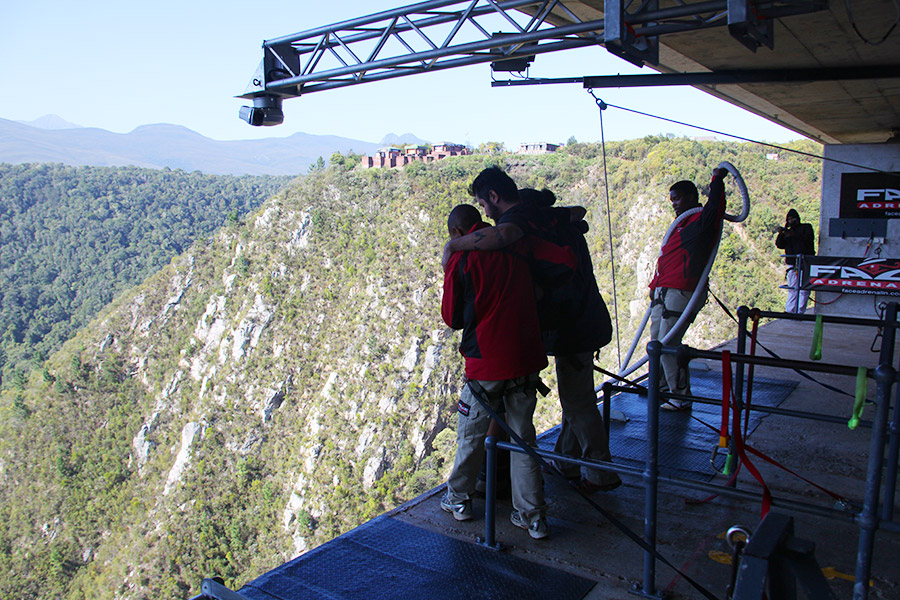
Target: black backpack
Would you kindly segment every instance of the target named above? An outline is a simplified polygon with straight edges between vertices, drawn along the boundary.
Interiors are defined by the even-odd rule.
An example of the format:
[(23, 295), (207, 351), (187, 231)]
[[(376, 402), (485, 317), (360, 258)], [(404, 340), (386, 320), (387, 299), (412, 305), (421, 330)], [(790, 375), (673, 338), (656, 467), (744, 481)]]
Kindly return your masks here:
[(574, 254), (577, 266), (574, 272), (566, 266), (553, 262), (553, 253), (549, 254), (551, 260), (542, 260), (540, 255), (533, 257), (531, 263), (532, 275), (538, 290), (538, 308), (545, 346), (549, 354), (570, 354), (580, 352), (596, 351), (610, 342), (612, 337), (612, 321), (607, 307), (598, 289), (588, 248), (584, 235), (588, 226), (585, 221), (569, 222), (569, 210), (546, 207), (539, 207), (530, 215), (529, 224), (530, 233), (541, 240), (569, 250)]

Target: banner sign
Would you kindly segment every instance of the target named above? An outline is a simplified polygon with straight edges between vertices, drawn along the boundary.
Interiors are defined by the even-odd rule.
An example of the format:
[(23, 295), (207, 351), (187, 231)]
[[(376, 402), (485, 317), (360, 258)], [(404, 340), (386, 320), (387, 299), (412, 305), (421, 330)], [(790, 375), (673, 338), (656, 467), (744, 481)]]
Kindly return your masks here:
[(900, 218), (900, 173), (842, 173), (841, 178), (839, 215), (842, 218), (860, 218), (871, 219)]
[(806, 290), (861, 294), (874, 294), (894, 296), (900, 296), (900, 259), (872, 258), (865, 259), (844, 257), (810, 256), (804, 258), (802, 277), (802, 288)]

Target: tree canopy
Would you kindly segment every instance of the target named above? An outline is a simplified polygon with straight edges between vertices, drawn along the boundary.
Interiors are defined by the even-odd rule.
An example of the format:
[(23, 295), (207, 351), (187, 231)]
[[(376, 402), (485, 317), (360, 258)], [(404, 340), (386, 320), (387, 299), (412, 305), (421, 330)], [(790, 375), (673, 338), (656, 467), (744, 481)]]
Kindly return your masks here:
[(166, 265), (172, 257), (184, 252), (194, 241), (208, 235), (227, 222), (243, 216), (292, 179), (287, 177), (257, 176), (233, 177), (165, 169), (73, 167), (56, 164), (0, 164), (0, 367), (5, 385), (14, 372), (26, 370), (31, 359), (39, 363), (116, 296)]

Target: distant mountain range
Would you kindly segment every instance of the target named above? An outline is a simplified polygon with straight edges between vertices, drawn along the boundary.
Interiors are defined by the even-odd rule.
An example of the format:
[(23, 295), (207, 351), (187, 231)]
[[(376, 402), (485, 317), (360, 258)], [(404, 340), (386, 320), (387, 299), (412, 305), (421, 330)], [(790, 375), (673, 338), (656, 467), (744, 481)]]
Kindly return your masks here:
[(82, 127), (68, 122), (55, 115), (49, 115), (28, 123), (0, 119), (0, 162), (15, 164), (28, 163), (61, 163), (74, 166), (133, 166), (159, 169), (164, 167), (222, 175), (303, 175), (321, 156), (327, 161), (333, 152), (371, 154), (384, 145), (403, 143), (421, 144), (425, 142), (408, 133), (401, 136), (389, 133), (380, 144), (340, 137), (297, 133), (286, 138), (228, 141), (213, 140), (184, 127), (167, 124), (143, 125), (126, 134), (120, 134), (97, 128)]
[(411, 133), (406, 133), (399, 136), (390, 132), (381, 141), (382, 146), (398, 145), (402, 144), (425, 145), (429, 143), (428, 141), (422, 140)]

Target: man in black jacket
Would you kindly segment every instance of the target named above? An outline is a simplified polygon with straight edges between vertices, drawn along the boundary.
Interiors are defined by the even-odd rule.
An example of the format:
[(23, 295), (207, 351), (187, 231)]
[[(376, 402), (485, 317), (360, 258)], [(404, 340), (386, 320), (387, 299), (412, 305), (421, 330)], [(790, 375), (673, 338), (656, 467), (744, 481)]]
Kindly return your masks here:
[(810, 256), (815, 255), (814, 242), (814, 230), (810, 224), (802, 223), (798, 212), (792, 208), (787, 212), (785, 225), (778, 228), (778, 234), (775, 241), (776, 248), (784, 250), (785, 255), (785, 262), (788, 266), (786, 276), (788, 288), (788, 295), (785, 305), (785, 311), (789, 313), (805, 313), (809, 296), (809, 291), (800, 289), (800, 273), (803, 269), (798, 269), (797, 255), (803, 255)]

